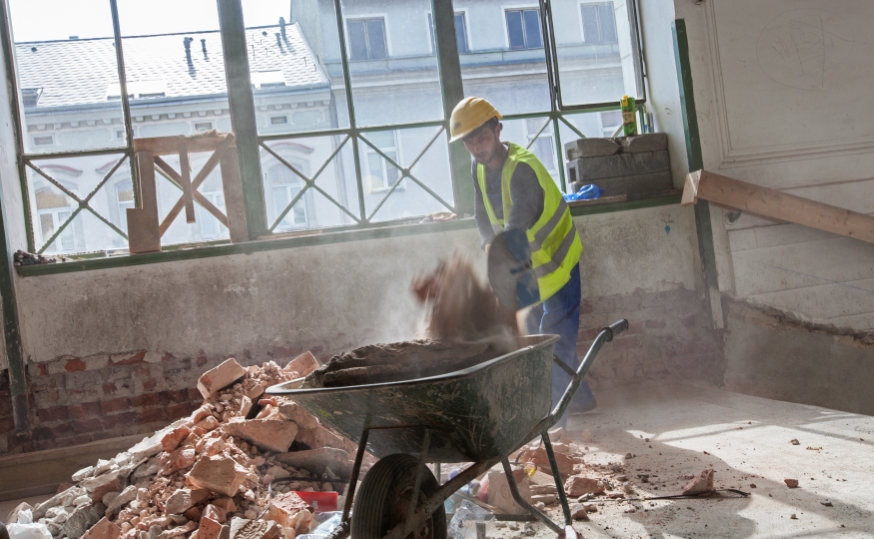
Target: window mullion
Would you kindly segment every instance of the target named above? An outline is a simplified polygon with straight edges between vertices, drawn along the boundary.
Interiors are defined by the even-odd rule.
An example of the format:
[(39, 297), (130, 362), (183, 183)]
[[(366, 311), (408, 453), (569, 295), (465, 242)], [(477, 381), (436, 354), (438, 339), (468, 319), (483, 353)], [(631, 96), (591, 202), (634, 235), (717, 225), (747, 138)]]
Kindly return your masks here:
[[(464, 97), (464, 93), (455, 25), (455, 11), (451, 0), (431, 0), (431, 4), (438, 60), (438, 71), (442, 94), (445, 125), (448, 125), (452, 110)], [(461, 144), (449, 144), (450, 170), (456, 214), (473, 214), (473, 186), (470, 177), (470, 155)], [(447, 129), (446, 137), (450, 137), (451, 129)]]

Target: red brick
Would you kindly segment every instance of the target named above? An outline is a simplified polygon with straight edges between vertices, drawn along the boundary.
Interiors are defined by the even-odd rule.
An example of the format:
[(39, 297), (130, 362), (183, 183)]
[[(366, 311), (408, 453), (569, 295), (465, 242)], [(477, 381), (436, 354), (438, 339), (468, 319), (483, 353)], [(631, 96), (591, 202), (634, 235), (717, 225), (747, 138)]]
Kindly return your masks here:
[(658, 320), (652, 319), (646, 321), (645, 326), (647, 328), (662, 329), (666, 327), (667, 323), (664, 319)]
[(13, 431), (15, 427), (14, 423), (14, 419), (11, 417), (6, 417), (4, 418), (0, 418), (0, 432), (8, 432)]
[(208, 362), (208, 358), (205, 356), (198, 356), (196, 359), (196, 365), (200, 367), (204, 365)]
[(137, 367), (134, 371), (134, 376), (137, 378), (149, 377), (151, 374), (148, 364), (143, 366)]
[(131, 401), (127, 398), (117, 398), (116, 399), (104, 400), (100, 402), (100, 407), (103, 414), (121, 411), (130, 410), (131, 406)]
[(143, 351), (137, 352), (126, 358), (118, 361), (113, 361), (113, 365), (132, 365), (142, 363), (144, 359), (146, 352), (144, 349)]
[(47, 376), (48, 372), (47, 365), (43, 363), (42, 363), (38, 365), (38, 372), (39, 376)]
[(691, 327), (695, 326), (698, 322), (700, 315), (696, 313), (686, 316), (682, 318), (682, 322), (685, 327)]
[(152, 391), (157, 386), (158, 382), (155, 378), (150, 378), (143, 381), (143, 390), (146, 391)]
[(192, 413), (197, 407), (193, 404), (195, 403), (186, 402), (172, 405), (166, 407), (167, 419), (171, 421), (184, 417)]
[(189, 388), (188, 391), (188, 399), (195, 402), (202, 400), (202, 396), (199, 391), (195, 388)]
[(134, 423), (136, 419), (136, 413), (132, 411), (131, 411), (111, 415), (104, 417), (104, 424), (106, 429), (124, 425), (129, 425)]
[(152, 406), (161, 404), (161, 399), (159, 393), (147, 393), (145, 394), (136, 395), (130, 398), (131, 405), (135, 407)]
[(640, 340), (638, 336), (634, 335), (632, 336), (622, 337), (614, 339), (613, 343), (616, 350), (625, 350), (632, 349), (640, 347)]
[(580, 314), (590, 314), (594, 312), (594, 306), (590, 300), (583, 300), (580, 305)]
[(97, 402), (89, 402), (71, 406), (68, 409), (69, 417), (75, 419), (82, 419), (97, 416), (100, 412), (100, 404)]
[(72, 426), (73, 432), (78, 434), (83, 433), (87, 433), (101, 430), (104, 428), (100, 418), (92, 418), (90, 419), (77, 420), (72, 422)]
[(86, 371), (86, 363), (78, 358), (72, 358), (74, 359), (67, 360), (65, 364), (65, 369), (67, 372), (82, 371)]
[(141, 424), (144, 423), (150, 423), (162, 421), (164, 420), (164, 412), (162, 408), (156, 407), (137, 410), (136, 413), (136, 422)]
[(64, 420), (69, 418), (69, 411), (67, 406), (59, 406), (50, 408), (39, 410), (37, 414), (41, 422), (47, 422), (59, 420)]
[(116, 392), (117, 390), (116, 384), (111, 382), (109, 383), (104, 383), (103, 386), (103, 390), (104, 394), (112, 394)]
[(184, 402), (188, 400), (188, 389), (182, 389), (180, 390), (172, 390), (164, 391), (160, 392), (160, 397), (163, 402), (173, 402), (177, 403)]

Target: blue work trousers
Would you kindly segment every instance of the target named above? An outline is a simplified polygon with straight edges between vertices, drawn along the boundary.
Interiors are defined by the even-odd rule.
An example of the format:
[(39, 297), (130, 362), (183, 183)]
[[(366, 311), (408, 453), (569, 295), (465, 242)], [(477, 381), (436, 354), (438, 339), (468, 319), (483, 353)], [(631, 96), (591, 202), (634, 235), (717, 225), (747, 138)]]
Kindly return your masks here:
[[(576, 350), (580, 320), (581, 289), (579, 263), (571, 271), (571, 279), (558, 292), (544, 302), (532, 308), (526, 320), (528, 334), (559, 334), (560, 340), (554, 344), (554, 354), (576, 371), (579, 361)], [(552, 398), (553, 407), (557, 404), (571, 380), (570, 376), (558, 366), (553, 363)], [(595, 400), (587, 381), (583, 380), (574, 397), (568, 410), (585, 408)], [(564, 426), (568, 416), (567, 412), (560, 420), (557, 426)]]

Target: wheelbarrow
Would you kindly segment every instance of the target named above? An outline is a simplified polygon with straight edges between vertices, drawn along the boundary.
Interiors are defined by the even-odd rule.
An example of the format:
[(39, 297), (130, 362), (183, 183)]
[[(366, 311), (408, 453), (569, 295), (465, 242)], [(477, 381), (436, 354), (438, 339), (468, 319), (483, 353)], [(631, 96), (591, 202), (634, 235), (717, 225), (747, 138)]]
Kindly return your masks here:
[[(325, 423), (358, 443), (340, 524), (328, 537), (332, 539), (361, 539), (446, 538), (445, 500), (475, 478), (501, 462), (514, 500), (556, 533), (567, 538), (575, 537), (569, 506), (547, 431), (563, 414), (603, 344), (629, 328), (627, 320), (622, 319), (602, 329), (575, 371), (552, 353), (558, 335), (537, 335), (524, 337), (523, 348), (460, 371), (406, 381), (316, 389), (289, 389), (288, 383), (271, 386), (266, 393), (291, 398)], [(564, 526), (557, 524), (519, 495), (508, 457), (537, 435), (541, 436), (556, 484), (564, 518)], [(569, 374), (572, 380), (556, 405), (550, 412), (552, 361)], [(441, 486), (425, 463), (452, 463), (473, 462)], [(356, 486), (366, 448), (379, 459), (366, 474), (356, 495)]]

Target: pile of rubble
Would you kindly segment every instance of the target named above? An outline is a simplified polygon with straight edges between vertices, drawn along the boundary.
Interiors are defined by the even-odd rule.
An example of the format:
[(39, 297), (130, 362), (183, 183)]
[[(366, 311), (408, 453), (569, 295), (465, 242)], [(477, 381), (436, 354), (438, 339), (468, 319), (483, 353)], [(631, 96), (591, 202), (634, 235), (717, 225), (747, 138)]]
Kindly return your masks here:
[[(34, 254), (26, 252), (27, 251), (17, 250), (13, 256), (14, 266), (18, 267), (19, 266), (36, 265), (57, 263), (59, 259), (53, 258), (47, 258), (40, 254)], [(61, 257), (61, 261), (65, 261), (67, 260)]]
[[(55, 539), (167, 539), (178, 537), (205, 539), (291, 539), (310, 530), (316, 507), (305, 499), (312, 493), (334, 493), (327, 498), (342, 504), (342, 492), (351, 471), (355, 444), (321, 425), (315, 417), (288, 399), (263, 395), (266, 387), (308, 375), (320, 365), (308, 352), (281, 369), (274, 361), (246, 368), (231, 358), (202, 375), (197, 385), (205, 400), (200, 408), (111, 459), (86, 468), (73, 475), (73, 485), (33, 508), (33, 521), (45, 524)], [(15, 510), (32, 509), (24, 504)]]

